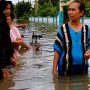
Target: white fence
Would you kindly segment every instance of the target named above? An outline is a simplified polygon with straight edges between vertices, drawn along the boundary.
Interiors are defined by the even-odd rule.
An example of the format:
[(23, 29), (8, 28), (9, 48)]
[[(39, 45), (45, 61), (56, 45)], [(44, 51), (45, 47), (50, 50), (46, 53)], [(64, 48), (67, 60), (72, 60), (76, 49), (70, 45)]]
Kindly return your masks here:
[(40, 23), (45, 23), (50, 24), (59, 25), (59, 17), (29, 17), (29, 19), (31, 22)]

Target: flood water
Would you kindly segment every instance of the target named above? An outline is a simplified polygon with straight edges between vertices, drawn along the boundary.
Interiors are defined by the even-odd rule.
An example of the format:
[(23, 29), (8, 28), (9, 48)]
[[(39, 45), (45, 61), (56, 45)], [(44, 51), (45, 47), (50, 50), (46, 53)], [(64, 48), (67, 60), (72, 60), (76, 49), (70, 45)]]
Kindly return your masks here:
[[(90, 90), (90, 71), (88, 75), (73, 76), (69, 77), (60, 77), (56, 80), (54, 81), (56, 82), (53, 82), (52, 77), (52, 70), (53, 54), (53, 50), (52, 45), (54, 42), (54, 37), (56, 33), (52, 32), (52, 33), (44, 35), (43, 38), (37, 41), (39, 42), (41, 46), (40, 51), (35, 51), (34, 48), (32, 48), (28, 51), (22, 51), (22, 56), (20, 60), (19, 62), (18, 60), (18, 65), (13, 70), (13, 74), (11, 78), (0, 81), (0, 90)], [(31, 42), (30, 41), (30, 33), (32, 33), (28, 30), (23, 31), (21, 32), (23, 33), (25, 37), (24, 38), (27, 43)]]

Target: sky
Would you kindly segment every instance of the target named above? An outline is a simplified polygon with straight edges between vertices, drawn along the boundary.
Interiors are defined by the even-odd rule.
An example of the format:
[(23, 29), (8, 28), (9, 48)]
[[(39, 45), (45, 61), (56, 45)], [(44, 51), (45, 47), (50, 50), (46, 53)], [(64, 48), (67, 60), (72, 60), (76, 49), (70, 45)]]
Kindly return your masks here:
[[(12, 1), (13, 4), (15, 4), (19, 1), (24, 1), (22, 0), (5, 0), (8, 1)], [(31, 2), (34, 3), (35, 0), (31, 0)], [(30, 1), (30, 0), (23, 0), (26, 1)]]

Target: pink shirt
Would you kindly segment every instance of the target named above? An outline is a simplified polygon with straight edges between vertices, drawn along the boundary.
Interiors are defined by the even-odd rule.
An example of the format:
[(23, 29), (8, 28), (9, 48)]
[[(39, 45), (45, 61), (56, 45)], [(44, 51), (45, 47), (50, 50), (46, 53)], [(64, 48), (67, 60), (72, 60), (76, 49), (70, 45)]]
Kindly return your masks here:
[(17, 38), (21, 38), (21, 35), (17, 27), (11, 25), (10, 32), (11, 41), (13, 42), (17, 42), (16, 41)]
[[(18, 28), (13, 25), (11, 25), (10, 30), (10, 35), (12, 44), (14, 41), (15, 43), (17, 38), (21, 38), (21, 35), (18, 29)], [(15, 47), (14, 50), (14, 59), (18, 60), (20, 57), (20, 55), (17, 49)], [(19, 46), (18, 45), (18, 47), (19, 47)]]

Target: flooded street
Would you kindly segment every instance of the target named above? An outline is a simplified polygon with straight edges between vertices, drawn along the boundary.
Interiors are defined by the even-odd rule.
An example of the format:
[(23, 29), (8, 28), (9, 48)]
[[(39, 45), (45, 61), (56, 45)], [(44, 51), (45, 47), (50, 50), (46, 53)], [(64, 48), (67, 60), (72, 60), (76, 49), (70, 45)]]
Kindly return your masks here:
[(54, 90), (51, 76), (52, 65), (53, 57), (53, 52), (52, 48), (53, 38), (48, 36), (45, 37), (47, 38), (44, 38), (40, 39), (41, 49), (41, 50), (37, 52), (33, 50), (27, 51), (27, 52), (23, 54), (22, 59), (25, 63), (26, 64), (22, 64), (24, 65), (20, 67), (18, 71), (16, 71), (15, 76), (16, 77), (13, 77), (14, 82), (15, 80), (15, 86), (10, 88), (10, 89), (19, 90)]
[[(32, 48), (28, 51), (24, 51), (22, 54), (21, 60), (17, 62), (20, 64), (18, 65), (13, 70), (14, 74), (13, 74), (12, 78), (0, 81), (0, 90), (90, 90), (90, 71), (88, 75), (75, 76), (69, 77), (59, 77), (55, 82), (55, 83), (53, 82), (52, 77), (52, 70), (53, 54), (53, 50), (52, 45), (54, 42), (54, 37), (55, 33), (45, 34), (40, 40), (37, 41), (39, 42), (41, 46), (40, 51), (35, 52), (34, 48)], [(24, 38), (27, 43), (30, 43), (30, 31), (28, 30), (22, 32), (25, 36), (25, 38)]]

